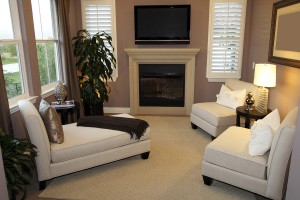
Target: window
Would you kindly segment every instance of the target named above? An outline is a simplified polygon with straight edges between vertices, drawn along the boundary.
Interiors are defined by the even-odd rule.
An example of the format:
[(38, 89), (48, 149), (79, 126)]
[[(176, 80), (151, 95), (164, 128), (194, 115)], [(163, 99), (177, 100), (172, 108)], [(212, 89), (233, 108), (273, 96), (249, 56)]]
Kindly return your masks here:
[(209, 34), (208, 43), (207, 74), (208, 81), (219, 82), (223, 82), (227, 78), (235, 78), (239, 79), (241, 76), (242, 60), (243, 52), (244, 30), (245, 24), (246, 6), (247, 0), (211, 0), (210, 3)]
[[(117, 41), (116, 37), (115, 8), (115, 0), (83, 0), (81, 1), (82, 9), (82, 20), (83, 28), (87, 30), (90, 34), (94, 34), (98, 32), (104, 31), (112, 37), (112, 44), (114, 48), (114, 55), (117, 60)], [(118, 75), (117, 66), (112, 75), (112, 76), (115, 81)], [(108, 48), (112, 50), (109, 46)]]
[(0, 53), (2, 58), (3, 70), (7, 95), (10, 104), (15, 103), (21, 98), (24, 98), (24, 96), (28, 95), (27, 88), (23, 50), (23, 46), (21, 38), (20, 30), (20, 26), (18, 12), (17, 4), (16, 0), (0, 0), (0, 18), (2, 19), (0, 22)]
[(49, 0), (31, 0), (33, 15), (35, 34), (38, 60), (42, 90), (43, 93), (48, 90), (53, 88), (57, 83), (57, 81), (61, 79), (62, 75), (61, 70), (61, 66), (59, 54), (59, 48), (57, 26), (57, 18), (53, 3), (53, 1)]

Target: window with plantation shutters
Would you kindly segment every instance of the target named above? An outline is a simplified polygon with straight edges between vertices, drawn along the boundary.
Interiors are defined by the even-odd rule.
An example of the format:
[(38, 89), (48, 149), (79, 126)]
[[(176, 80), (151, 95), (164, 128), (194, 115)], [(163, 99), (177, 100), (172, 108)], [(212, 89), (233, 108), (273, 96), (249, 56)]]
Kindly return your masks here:
[[(100, 32), (104, 31), (112, 37), (112, 44), (114, 48), (114, 55), (117, 60), (117, 58), (116, 27), (115, 18), (115, 0), (81, 0), (82, 14), (82, 20), (83, 28), (87, 30), (90, 34), (97, 34), (95, 33)], [(115, 68), (112, 76), (114, 80), (115, 79), (116, 79), (118, 75), (117, 70), (117, 68)], [(108, 48), (112, 50), (112, 49), (108, 44), (107, 46)]]
[(211, 0), (210, 3), (209, 35), (208, 42), (207, 74), (208, 80), (212, 82), (223, 82), (227, 78), (235, 78), (239, 79), (241, 76), (242, 61), (244, 34), (245, 21), (246, 9), (247, 0)]

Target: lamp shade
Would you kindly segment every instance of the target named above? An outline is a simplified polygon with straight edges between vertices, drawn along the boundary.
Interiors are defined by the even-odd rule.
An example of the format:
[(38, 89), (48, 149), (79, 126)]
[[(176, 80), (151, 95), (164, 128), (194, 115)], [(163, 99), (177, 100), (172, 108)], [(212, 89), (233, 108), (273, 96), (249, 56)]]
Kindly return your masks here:
[(267, 87), (275, 87), (276, 85), (276, 65), (270, 64), (256, 64), (255, 67), (254, 80), (254, 84), (258, 86)]

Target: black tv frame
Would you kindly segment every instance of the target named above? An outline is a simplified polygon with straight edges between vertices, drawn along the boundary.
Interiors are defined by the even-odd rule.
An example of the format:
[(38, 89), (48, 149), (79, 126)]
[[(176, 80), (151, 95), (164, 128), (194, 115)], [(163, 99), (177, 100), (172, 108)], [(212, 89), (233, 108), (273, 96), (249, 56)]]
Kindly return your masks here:
[[(135, 44), (190, 44), (190, 23), (191, 9), (191, 5), (135, 5), (134, 8), (134, 15), (135, 35)], [(140, 8), (187, 8), (187, 19), (188, 17), (187, 24), (187, 32), (188, 34), (186, 38), (177, 38), (159, 37), (150, 37), (145, 39), (145, 38), (142, 39), (138, 37), (138, 32), (137, 23), (138, 25), (137, 10)]]

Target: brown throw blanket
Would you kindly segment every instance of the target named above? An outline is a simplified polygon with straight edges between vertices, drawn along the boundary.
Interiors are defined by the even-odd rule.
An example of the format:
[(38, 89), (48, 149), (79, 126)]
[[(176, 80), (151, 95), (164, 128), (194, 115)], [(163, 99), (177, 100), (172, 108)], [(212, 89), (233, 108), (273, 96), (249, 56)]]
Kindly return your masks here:
[(116, 130), (126, 132), (130, 134), (132, 140), (133, 139), (138, 140), (142, 137), (146, 130), (149, 125), (146, 121), (138, 119), (132, 118), (117, 117), (107, 116), (87, 116), (89, 117), (84, 117), (79, 119), (76, 126), (94, 127), (108, 129)]

